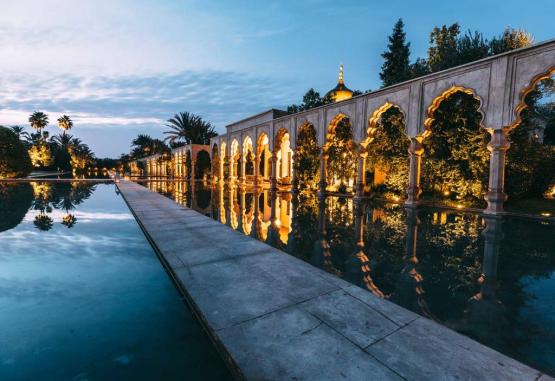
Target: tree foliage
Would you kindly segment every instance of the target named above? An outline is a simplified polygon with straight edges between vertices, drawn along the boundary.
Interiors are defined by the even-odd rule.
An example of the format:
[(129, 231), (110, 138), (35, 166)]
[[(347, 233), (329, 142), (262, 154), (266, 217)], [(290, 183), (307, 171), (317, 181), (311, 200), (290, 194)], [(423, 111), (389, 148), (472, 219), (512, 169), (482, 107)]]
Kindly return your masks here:
[(163, 132), (169, 136), (165, 139), (171, 143), (182, 142), (186, 144), (201, 144), (206, 145), (210, 143), (210, 139), (218, 135), (211, 123), (204, 120), (201, 117), (191, 113), (185, 112), (180, 112), (179, 114), (175, 114), (172, 118), (168, 119), (166, 126), (170, 130)]
[(321, 97), (319, 92), (317, 92), (314, 88), (310, 88), (305, 94), (302, 99), (302, 103), (300, 105), (292, 104), (287, 107), (287, 112), (290, 114), (299, 112), (309, 110), (313, 108), (328, 104), (333, 102), (333, 98), (331, 96), (327, 96)]
[(301, 188), (307, 188), (316, 187), (319, 182), (319, 160), (320, 150), (317, 139), (316, 131), (312, 125), (305, 125), (298, 131), (297, 144), (295, 155), (295, 159), (293, 163), (296, 173), (297, 179)]
[(389, 38), (388, 50), (381, 55), (384, 59), (380, 76), (383, 86), (386, 87), (410, 79), (411, 72), (409, 63), (410, 49), (410, 44), (405, 41), (404, 23), (400, 18), (394, 26), (392, 34)]
[(489, 152), (486, 145), (490, 139), (489, 133), (480, 126), (482, 117), (478, 110), (480, 102), (472, 96), (460, 91), (455, 93), (441, 103), (432, 115), (433, 121), (430, 126), (431, 135), (424, 141), (425, 152), (424, 157), (422, 186), (426, 196), (441, 198), (449, 197), (453, 201), (465, 201), (479, 205), (483, 203), (483, 196), (487, 188), (487, 182), (489, 170)]
[(169, 147), (162, 141), (158, 139), (153, 138), (148, 135), (144, 134), (139, 134), (136, 138), (132, 140), (130, 157), (136, 159), (156, 154), (161, 154), (166, 153), (170, 151)]
[(327, 183), (334, 187), (334, 180), (340, 181), (335, 190), (343, 193), (347, 190), (348, 180), (355, 177), (357, 161), (356, 145), (353, 140), (353, 135), (351, 123), (348, 117), (343, 117), (337, 124), (334, 129), (328, 133), (327, 152), (329, 156), (327, 163), (328, 175)]
[(376, 169), (386, 173), (385, 182), (373, 190), (383, 193), (387, 196), (390, 194), (398, 197), (403, 195), (408, 187), (408, 176), (409, 170), (407, 154), (409, 146), (409, 140), (406, 136), (405, 129), (405, 122), (402, 113), (398, 107), (391, 107), (383, 112), (376, 124), (376, 130), (374, 138), (367, 147), (368, 155), (366, 159), (366, 163), (367, 171), (375, 175)]
[(538, 83), (533, 91), (529, 93), (525, 99), (527, 107), (521, 114), (521, 123), (509, 135), (511, 146), (507, 154), (506, 179), (506, 193), (516, 199), (528, 196), (540, 198), (550, 188), (555, 186), (555, 102), (553, 101), (555, 93), (555, 82), (553, 78), (548, 78)]
[(25, 147), (18, 137), (15, 132), (8, 128), (0, 126), (0, 178), (23, 177), (27, 175), (31, 170), (32, 167), (30, 158)]

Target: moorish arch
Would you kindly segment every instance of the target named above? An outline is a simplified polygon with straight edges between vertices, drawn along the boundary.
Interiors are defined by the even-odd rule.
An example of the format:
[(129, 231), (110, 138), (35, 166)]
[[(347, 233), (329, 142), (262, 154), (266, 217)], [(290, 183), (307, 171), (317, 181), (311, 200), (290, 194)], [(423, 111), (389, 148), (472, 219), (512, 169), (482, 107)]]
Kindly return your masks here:
[(514, 120), (509, 126), (509, 130), (516, 128), (522, 121), (521, 116), (523, 112), (528, 106), (526, 101), (526, 97), (533, 91), (540, 82), (545, 80), (552, 79), (555, 75), (555, 64), (551, 66), (546, 70), (534, 76), (533, 77), (528, 84), (519, 91), (518, 104), (517, 102), (514, 108)]
[(405, 111), (397, 104), (387, 101), (375, 110), (368, 119), (368, 126), (364, 137), (360, 145), (359, 161), (357, 178), (362, 179), (357, 184), (357, 194), (361, 195), (367, 192), (377, 193), (384, 198), (396, 201), (403, 197), (408, 186), (408, 150), (410, 140), (407, 131)]
[(259, 183), (262, 183), (268, 180), (270, 176), (271, 160), (271, 153), (269, 143), (269, 138), (267, 132), (261, 132), (257, 139), (255, 161), (255, 167), (258, 171), (258, 176), (256, 176), (255, 180), (260, 180)]
[(435, 98), (428, 107), (420, 142), (424, 158), (421, 168), (420, 190), (428, 199), (437, 200), (448, 205), (457, 207), (468, 206), (485, 206), (484, 194), (487, 190), (487, 181), (489, 173), (489, 153), (487, 145), (490, 140), (490, 135), (483, 123), (484, 119), (484, 113), (482, 107), (482, 98), (473, 90), (465, 87), (453, 85)]
[(356, 167), (357, 163), (356, 154), (357, 145), (354, 141), (353, 130), (353, 126), (350, 118), (345, 113), (339, 113), (333, 118), (328, 126), (326, 137), (326, 142), (322, 149), (324, 160), (321, 161), (321, 169), (320, 174), (321, 190), (329, 190), (344, 194), (352, 191), (356, 177)]
[(219, 172), (220, 176), (219, 180), (223, 183), (225, 179), (229, 176), (229, 172), (230, 168), (229, 163), (229, 157), (227, 143), (223, 140), (220, 145), (219, 156)]
[(504, 187), (508, 202), (513, 204), (522, 198), (549, 199), (555, 199), (555, 66), (551, 66), (547, 71), (533, 77), (530, 83), (521, 90), (518, 104), (515, 108), (515, 122), (506, 129), (509, 143), (506, 152), (506, 174), (504, 181)]
[(292, 152), (290, 135), (287, 129), (281, 127), (275, 135), (274, 150), (275, 172), (272, 177), (275, 179), (276, 183), (287, 185), (291, 184), (292, 172), (293, 150)]
[(217, 181), (221, 179), (219, 170), (220, 166), (220, 157), (218, 145), (215, 141), (212, 147), (212, 159), (211, 161), (212, 165), (211, 176), (212, 174), (212, 179)]
[(235, 180), (238, 175), (238, 171), (237, 164), (240, 157), (239, 147), (239, 143), (235, 137), (232, 141), (230, 149), (229, 166), (230, 166), (229, 173), (229, 178), (230, 182), (234, 182)]
[(305, 122), (297, 129), (297, 133), (293, 166), (295, 175), (293, 180), (295, 188), (304, 189), (309, 189), (315, 187), (319, 182), (319, 173), (318, 169), (319, 165), (320, 149), (318, 142), (318, 138), (317, 131), (312, 123)]
[(254, 152), (253, 143), (251, 137), (247, 135), (244, 137), (242, 145), (241, 166), (241, 182), (243, 186), (247, 180), (247, 177), (251, 177), (254, 176)]

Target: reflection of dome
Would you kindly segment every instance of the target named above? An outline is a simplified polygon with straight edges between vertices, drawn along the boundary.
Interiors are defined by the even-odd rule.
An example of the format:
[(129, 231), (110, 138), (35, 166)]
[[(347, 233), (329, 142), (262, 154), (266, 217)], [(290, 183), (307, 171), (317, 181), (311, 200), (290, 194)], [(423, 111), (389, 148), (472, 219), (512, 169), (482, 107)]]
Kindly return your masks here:
[(338, 82), (337, 86), (326, 94), (326, 97), (332, 97), (335, 103), (344, 100), (352, 98), (353, 94), (353, 91), (347, 88), (344, 83), (343, 72), (343, 65), (340, 65)]

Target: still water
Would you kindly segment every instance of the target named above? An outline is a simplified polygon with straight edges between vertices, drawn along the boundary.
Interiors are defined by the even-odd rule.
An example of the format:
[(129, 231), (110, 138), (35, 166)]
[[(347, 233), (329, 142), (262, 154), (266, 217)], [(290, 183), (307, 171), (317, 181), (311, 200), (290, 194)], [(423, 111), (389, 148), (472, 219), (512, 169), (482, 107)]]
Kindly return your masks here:
[(0, 380), (231, 380), (225, 367), (197, 322), (185, 305), (121, 197), (116, 194), (114, 185), (78, 182), (62, 183), (33, 182), (20, 184), (0, 184)]
[(485, 218), (479, 214), (440, 209), (421, 208), (417, 211), (406, 209), (403, 205), (368, 202), (357, 205), (351, 199), (328, 197), (321, 203), (317, 197), (302, 194), (296, 197), (284, 192), (272, 198), (268, 191), (259, 191), (209, 187), (198, 182), (194, 187), (184, 182), (142, 181), (143, 185), (217, 220), (247, 235), (260, 240), (324, 269), (377, 295), (443, 324), (544, 372), (555, 376), (555, 224), (551, 222), (508, 218)]

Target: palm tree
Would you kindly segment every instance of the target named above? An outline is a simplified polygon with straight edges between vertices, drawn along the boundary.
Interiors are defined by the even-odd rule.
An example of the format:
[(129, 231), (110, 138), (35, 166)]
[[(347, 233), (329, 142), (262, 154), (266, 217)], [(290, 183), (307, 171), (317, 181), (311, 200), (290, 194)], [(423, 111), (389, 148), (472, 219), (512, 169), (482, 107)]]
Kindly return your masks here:
[(24, 138), (24, 139), (28, 140), (32, 139), (27, 131), (26, 132), (24, 127), (17, 125), (13, 126), (11, 126), (11, 130), (17, 135), (18, 139)]
[(65, 132), (73, 128), (73, 122), (70, 117), (66, 115), (62, 115), (57, 121), (58, 121), (58, 125), (61, 130), (62, 128), (64, 135), (65, 133)]
[(210, 122), (204, 121), (201, 117), (191, 113), (185, 112), (180, 112), (179, 114), (175, 114), (174, 117), (168, 120), (166, 126), (171, 129), (163, 133), (169, 135), (165, 140), (165, 141), (169, 140), (170, 144), (174, 144), (181, 140), (186, 144), (210, 144), (210, 138), (218, 136)]
[(132, 148), (131, 153), (131, 157), (135, 158), (139, 158), (157, 153), (163, 153), (169, 151), (168, 146), (162, 141), (158, 139), (154, 139), (148, 135), (143, 134), (139, 134), (132, 142), (131, 146)]
[(55, 144), (61, 148), (66, 149), (72, 144), (73, 144), (74, 137), (70, 134), (66, 134), (64, 130), (64, 133), (56, 135), (51, 138), (51, 142)]
[(48, 124), (49, 123), (48, 116), (42, 112), (38, 111), (35, 111), (34, 113), (30, 115), (29, 120), (30, 123), (32, 128), (34, 129), (40, 134), (42, 131)]

